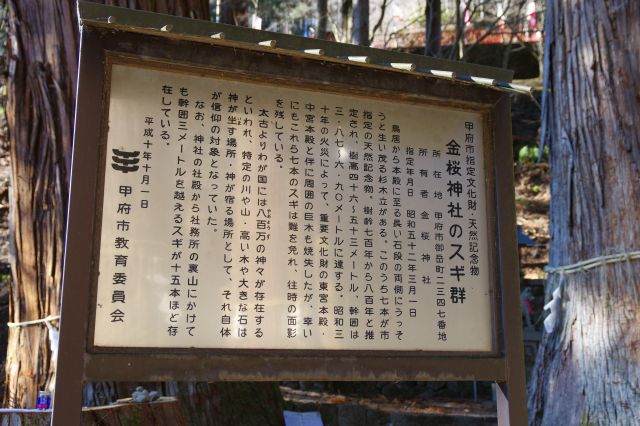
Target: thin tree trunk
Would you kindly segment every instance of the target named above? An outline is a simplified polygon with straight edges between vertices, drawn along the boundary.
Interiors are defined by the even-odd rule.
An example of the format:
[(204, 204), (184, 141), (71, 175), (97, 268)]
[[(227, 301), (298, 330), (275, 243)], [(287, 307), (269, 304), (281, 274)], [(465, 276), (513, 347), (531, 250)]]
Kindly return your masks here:
[(425, 8), (425, 18), (426, 23), (425, 34), (425, 56), (441, 57), (441, 0), (427, 0)]
[(355, 0), (353, 8), (352, 44), (367, 46), (369, 45), (369, 0)]
[[(11, 193), (11, 231), (12, 279), (10, 313), (10, 322), (21, 322), (58, 314), (70, 165), (73, 115), (76, 86), (78, 47), (78, 33), (75, 0), (8, 0), (9, 41), (8, 46), (7, 117), (9, 138), (11, 143), (12, 182)], [(43, 325), (9, 328), (4, 407), (34, 407), (38, 390), (51, 387), (55, 366), (51, 356), (47, 330)], [(275, 383), (237, 385), (215, 384), (189, 384), (195, 391), (181, 393), (187, 416), (198, 416), (189, 409), (207, 407), (218, 419), (237, 418), (242, 411), (238, 406), (247, 409), (243, 413), (247, 419), (259, 418), (270, 419), (261, 424), (278, 424), (282, 422), (282, 399)], [(208, 19), (208, 0), (138, 1), (106, 1), (117, 6), (134, 6), (140, 9)], [(114, 383), (104, 382), (87, 388), (86, 401), (107, 402), (117, 393)], [(249, 393), (263, 405), (258, 407), (242, 401)], [(220, 404), (220, 399), (206, 399), (224, 393), (228, 407)], [(250, 424), (239, 420), (236, 424)]]
[(351, 15), (353, 4), (353, 0), (342, 0), (340, 12), (341, 16), (341, 26), (342, 36), (343, 40), (340, 40), (341, 42), (348, 43), (351, 41), (351, 19), (352, 19)]
[(322, 39), (327, 39), (328, 23), (328, 0), (317, 0), (318, 23), (318, 27), (317, 38)]
[(455, 0), (455, 13), (456, 35), (454, 47), (454, 54), (456, 59), (461, 59), (463, 55), (464, 43), (464, 22), (461, 7), (461, 0)]
[[(551, 232), (550, 265), (561, 266), (604, 255), (638, 250), (640, 238), (640, 52), (640, 2), (628, 0), (591, 1), (569, 0), (549, 0), (547, 4), (545, 60), (550, 61), (545, 84), (552, 90), (546, 94), (544, 134), (549, 136), (551, 152)], [(547, 286), (547, 295), (560, 286), (561, 299), (559, 316), (554, 331), (543, 336), (531, 382), (529, 396), (529, 422), (533, 425), (640, 425), (640, 262), (636, 260), (609, 264), (569, 275), (551, 274)]]

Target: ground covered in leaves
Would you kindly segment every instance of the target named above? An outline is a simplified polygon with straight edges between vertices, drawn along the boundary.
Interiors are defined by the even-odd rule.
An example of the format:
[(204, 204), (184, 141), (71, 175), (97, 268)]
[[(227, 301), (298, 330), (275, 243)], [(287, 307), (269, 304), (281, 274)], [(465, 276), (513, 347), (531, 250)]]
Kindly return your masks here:
[(521, 271), (524, 278), (533, 279), (541, 279), (545, 277), (544, 269), (548, 261), (549, 221), (548, 215), (550, 198), (549, 181), (549, 169), (547, 163), (530, 163), (526, 162), (515, 164), (515, 196), (517, 220), (517, 224), (521, 226), (524, 233), (536, 242), (535, 246), (520, 248), (521, 264)]

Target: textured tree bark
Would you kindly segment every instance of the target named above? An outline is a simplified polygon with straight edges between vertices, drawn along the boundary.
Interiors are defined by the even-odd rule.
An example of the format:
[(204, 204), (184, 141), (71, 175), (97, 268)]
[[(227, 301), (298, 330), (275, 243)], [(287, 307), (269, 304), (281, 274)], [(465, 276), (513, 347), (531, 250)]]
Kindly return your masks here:
[(425, 56), (440, 57), (441, 55), (441, 40), (442, 36), (441, 27), (441, 0), (427, 0), (425, 8), (425, 19), (426, 24), (425, 33)]
[[(633, 0), (548, 0), (545, 38), (546, 84), (549, 88), (543, 106), (546, 118), (542, 133), (550, 143), (551, 172), (551, 233), (550, 266), (561, 266), (604, 255), (638, 250), (640, 238), (640, 65), (640, 2)], [(529, 390), (529, 422), (533, 425), (640, 425), (640, 261), (628, 261), (598, 267), (571, 275), (551, 274), (547, 286), (547, 296), (560, 285), (562, 294), (560, 314), (554, 331), (543, 336)]]
[(353, 9), (352, 43), (358, 45), (369, 46), (369, 0), (354, 0)]
[[(9, 23), (7, 103), (8, 128), (11, 145), (12, 178), (11, 209), (12, 279), (10, 321), (19, 322), (58, 314), (68, 191), (78, 52), (78, 34), (75, 0), (8, 0)], [(10, 328), (6, 367), (5, 407), (34, 407), (39, 389), (50, 388), (56, 364), (51, 358), (47, 329), (43, 325)], [(208, 0), (116, 0), (108, 4), (196, 18), (208, 19)], [(275, 383), (257, 385), (246, 384), (254, 398), (263, 402), (258, 415), (267, 418), (281, 418), (282, 399)], [(101, 383), (88, 389), (87, 401), (95, 403), (115, 396), (116, 386), (111, 383)], [(200, 407), (207, 406), (206, 397), (214, 391), (200, 393), (193, 391), (182, 395), (195, 400), (182, 401), (188, 408), (197, 401)], [(232, 395), (237, 385), (209, 385), (221, 394)], [(227, 407), (210, 400), (209, 405), (223, 411), (209, 410), (221, 419)], [(209, 384), (184, 385), (206, 390)], [(237, 417), (239, 410), (232, 410), (232, 415)], [(246, 412), (247, 417), (254, 414)]]
[[(7, 100), (7, 120), (11, 149), (12, 178), (11, 197), (11, 241), (12, 281), (10, 311), (10, 321), (17, 322), (42, 318), (58, 313), (62, 267), (72, 132), (73, 107), (75, 98), (78, 36), (74, 1), (8, 0), (9, 22)], [(55, 366), (51, 358), (47, 329), (40, 325), (9, 329), (4, 400), (5, 406), (34, 407), (38, 390), (47, 387), (52, 380)]]

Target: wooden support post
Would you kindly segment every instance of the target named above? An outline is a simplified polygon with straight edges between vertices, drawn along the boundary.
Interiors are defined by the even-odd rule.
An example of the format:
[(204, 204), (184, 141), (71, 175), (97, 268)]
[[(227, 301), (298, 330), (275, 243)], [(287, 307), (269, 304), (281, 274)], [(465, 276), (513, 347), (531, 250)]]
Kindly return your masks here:
[[(506, 370), (506, 381), (497, 382), (496, 391), (498, 422), (499, 426), (513, 426), (526, 425), (527, 419), (524, 360), (520, 302), (519, 267), (515, 223), (516, 223), (513, 176), (513, 168), (501, 166), (505, 164), (513, 164), (511, 120), (495, 119), (495, 136), (496, 144), (494, 148), (495, 175), (497, 204), (502, 207), (497, 209), (498, 255), (502, 284), (501, 282), (503, 344)], [(510, 117), (510, 96), (502, 96), (496, 105), (494, 113), (496, 117)]]
[[(66, 426), (79, 425), (81, 421), (82, 394), (85, 368), (85, 359), (90, 300), (90, 283), (93, 247), (88, 242), (87, 236), (93, 234), (94, 216), (86, 213), (86, 205), (95, 205), (95, 187), (97, 178), (94, 167), (97, 160), (98, 144), (87, 143), (101, 126), (99, 114), (87, 114), (84, 118), (75, 121), (72, 167), (73, 173), (84, 178), (80, 179), (72, 179), (71, 184), (66, 240), (62, 293), (60, 335), (53, 406), (52, 426)], [(88, 52), (99, 52), (99, 46), (91, 45), (95, 41), (82, 32), (81, 47), (81, 57), (78, 86), (77, 111), (88, 110), (99, 110), (95, 99), (101, 99), (103, 90), (102, 55)], [(98, 72), (97, 80), (89, 76)]]

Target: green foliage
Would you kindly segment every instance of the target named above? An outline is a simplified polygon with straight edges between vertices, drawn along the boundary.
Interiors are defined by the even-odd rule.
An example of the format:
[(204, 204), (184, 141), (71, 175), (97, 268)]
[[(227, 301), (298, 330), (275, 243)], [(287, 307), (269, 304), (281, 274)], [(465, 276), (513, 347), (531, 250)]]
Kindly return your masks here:
[(523, 146), (518, 152), (518, 162), (523, 163), (532, 163), (537, 161), (538, 156), (539, 152), (539, 148), (537, 147)]
[[(518, 163), (534, 163), (538, 162), (539, 154), (539, 148), (536, 146), (529, 146), (525, 145), (518, 150), (517, 159)], [(545, 146), (542, 157), (542, 161), (546, 163), (548, 156), (548, 148)]]
[(532, 194), (536, 194), (540, 193), (541, 189), (539, 185), (535, 184), (534, 184), (529, 188), (530, 190), (530, 192), (534, 193)]

